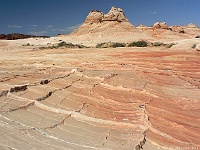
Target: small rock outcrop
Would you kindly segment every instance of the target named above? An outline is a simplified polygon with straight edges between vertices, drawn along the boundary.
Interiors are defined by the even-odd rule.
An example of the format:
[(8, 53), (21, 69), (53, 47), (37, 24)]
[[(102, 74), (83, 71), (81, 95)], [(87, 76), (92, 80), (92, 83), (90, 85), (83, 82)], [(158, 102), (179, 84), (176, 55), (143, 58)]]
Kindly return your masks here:
[(146, 28), (148, 26), (143, 25), (145, 24), (141, 24), (137, 27), (142, 28)]
[(128, 22), (128, 19), (126, 18), (124, 13), (122, 9), (120, 8), (112, 7), (110, 11), (109, 10), (108, 14), (105, 14), (102, 19), (102, 21), (113, 21), (124, 22)]
[(189, 28), (200, 28), (198, 26), (192, 23), (190, 23), (186, 26)]
[(5, 96), (6, 96), (9, 91), (7, 90), (2, 91), (0, 93), (0, 97)]
[(169, 29), (168, 24), (167, 26), (166, 22), (156, 22), (153, 26), (153, 28), (158, 29)]
[(182, 28), (184, 27), (178, 26), (172, 26), (170, 29), (175, 32), (181, 33), (185, 33), (184, 29)]
[(98, 10), (94, 10), (90, 11), (89, 15), (86, 18), (85, 23), (93, 24), (94, 23), (100, 23), (106, 21), (113, 21), (124, 22), (128, 22), (128, 19), (126, 18), (124, 13), (122, 9), (120, 8), (112, 7), (110, 11), (106, 14), (105, 14), (102, 12)]
[(86, 18), (85, 23), (98, 23), (102, 22), (102, 19), (104, 15), (103, 12), (102, 12), (98, 10), (91, 10), (89, 14)]

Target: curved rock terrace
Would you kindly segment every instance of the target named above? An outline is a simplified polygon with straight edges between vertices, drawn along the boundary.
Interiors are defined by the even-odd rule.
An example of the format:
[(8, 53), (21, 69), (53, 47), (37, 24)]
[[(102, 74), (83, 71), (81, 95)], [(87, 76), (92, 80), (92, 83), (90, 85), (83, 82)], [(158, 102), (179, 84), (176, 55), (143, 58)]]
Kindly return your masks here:
[[(156, 22), (151, 28), (144, 25), (136, 27), (129, 22), (121, 8), (112, 7), (108, 14), (104, 14), (100, 11), (92, 10), (86, 18), (85, 22), (75, 31), (69, 35), (47, 38), (33, 38), (8, 41), (4, 40), (0, 41), (0, 130), (0, 150), (25, 150), (30, 149), (55, 150), (134, 150), (196, 149), (200, 149), (200, 54), (199, 50), (200, 38), (196, 38), (200, 33), (200, 29), (192, 24), (185, 26), (169, 26), (165, 23)], [(129, 42), (133, 40), (145, 40), (149, 42), (175, 43), (172, 47), (158, 46), (139, 47), (95, 48), (95, 44), (103, 42)], [(91, 48), (72, 48), (58, 47), (54, 49), (48, 48), (49, 43), (53, 45), (62, 41), (83, 44)], [(38, 49), (42, 46), (46, 46), (46, 49)]]

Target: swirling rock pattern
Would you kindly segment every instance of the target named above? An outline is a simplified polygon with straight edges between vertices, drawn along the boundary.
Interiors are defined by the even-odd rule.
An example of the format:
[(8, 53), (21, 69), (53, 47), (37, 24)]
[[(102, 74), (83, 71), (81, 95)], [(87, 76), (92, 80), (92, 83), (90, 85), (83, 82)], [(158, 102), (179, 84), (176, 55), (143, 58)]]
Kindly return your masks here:
[[(200, 138), (199, 139), (200, 127), (200, 88), (200, 66), (199, 53), (195, 52), (179, 51), (169, 51), (157, 48), (118, 48), (116, 49), (66, 49), (34, 51), (20, 50), (2, 52), (0, 58), (1, 62), (0, 87), (0, 149), (64, 149), (80, 150), (91, 149), (119, 150), (142, 149), (154, 150), (156, 149), (199, 148)], [(17, 89), (21, 89), (11, 93), (10, 89)]]

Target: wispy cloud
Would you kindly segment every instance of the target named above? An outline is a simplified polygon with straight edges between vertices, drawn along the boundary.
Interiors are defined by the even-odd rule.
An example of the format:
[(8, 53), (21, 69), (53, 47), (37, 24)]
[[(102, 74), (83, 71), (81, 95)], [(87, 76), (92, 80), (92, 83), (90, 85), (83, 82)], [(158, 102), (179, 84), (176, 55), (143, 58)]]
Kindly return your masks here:
[(77, 24), (75, 25), (67, 28), (67, 30), (70, 32), (72, 32), (81, 26), (81, 24)]
[(46, 29), (47, 28), (50, 29), (48, 28), (53, 28), (53, 25), (47, 25)]
[(77, 24), (69, 27), (61, 28), (52, 28), (51, 31), (56, 32), (69, 33), (70, 33), (77, 29), (77, 28), (81, 26), (81, 24)]
[(22, 26), (16, 25), (8, 25), (9, 28), (22, 28)]
[(155, 11), (150, 11), (149, 14), (154, 14), (154, 15), (158, 13)]
[(40, 25), (31, 25), (34, 27), (38, 27)]
[(42, 36), (48, 33), (47, 31), (34, 31), (36, 32), (31, 31), (27, 33), (29, 34), (38, 36)]

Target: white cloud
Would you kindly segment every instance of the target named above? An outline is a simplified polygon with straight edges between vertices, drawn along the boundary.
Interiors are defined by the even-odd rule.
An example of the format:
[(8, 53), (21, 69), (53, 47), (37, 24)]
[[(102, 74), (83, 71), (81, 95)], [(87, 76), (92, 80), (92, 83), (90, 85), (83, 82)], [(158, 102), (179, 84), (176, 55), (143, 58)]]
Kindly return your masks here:
[(47, 25), (47, 28), (53, 28), (53, 26), (51, 25)]
[(15, 25), (8, 25), (9, 28), (21, 28), (23, 26)]
[(154, 15), (158, 13), (155, 11), (153, 11), (148, 13), (153, 14), (154, 14)]
[(36, 31), (34, 32), (32, 31), (27, 33), (29, 34), (37, 36), (42, 36), (48, 33), (47, 31)]
[(67, 30), (70, 32), (72, 32), (81, 26), (81, 24), (77, 24), (75, 25), (67, 28)]
[(34, 27), (38, 27), (40, 25), (31, 25)]

